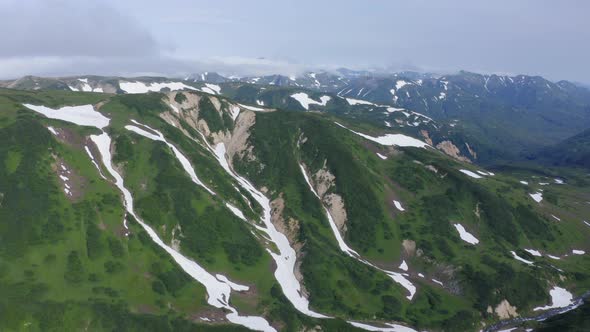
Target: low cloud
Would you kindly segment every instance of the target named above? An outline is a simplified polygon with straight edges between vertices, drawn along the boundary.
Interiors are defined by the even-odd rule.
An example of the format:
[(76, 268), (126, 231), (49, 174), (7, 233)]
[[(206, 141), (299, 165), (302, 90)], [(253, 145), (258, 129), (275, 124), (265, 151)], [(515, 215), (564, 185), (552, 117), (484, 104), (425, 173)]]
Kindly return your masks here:
[(0, 39), (2, 43), (0, 50), (0, 57), (4, 58), (52, 56), (71, 57), (79, 56), (94, 57), (110, 57), (154, 55), (160, 53), (161, 48), (148, 30), (139, 25), (135, 20), (122, 14), (110, 7), (99, 2), (52, 0), (44, 1), (13, 1), (9, 0), (0, 3)]

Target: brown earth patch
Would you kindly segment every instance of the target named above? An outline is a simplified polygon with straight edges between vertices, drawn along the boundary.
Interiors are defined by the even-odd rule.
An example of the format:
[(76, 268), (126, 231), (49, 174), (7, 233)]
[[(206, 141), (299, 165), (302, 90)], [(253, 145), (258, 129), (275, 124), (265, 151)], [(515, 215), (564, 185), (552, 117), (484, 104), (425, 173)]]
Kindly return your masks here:
[(450, 156), (455, 159), (458, 160), (466, 162), (471, 163), (470, 159), (464, 156), (462, 156), (460, 151), (452, 142), (447, 140), (448, 141), (443, 141), (437, 144), (436, 148), (442, 151), (449, 156)]

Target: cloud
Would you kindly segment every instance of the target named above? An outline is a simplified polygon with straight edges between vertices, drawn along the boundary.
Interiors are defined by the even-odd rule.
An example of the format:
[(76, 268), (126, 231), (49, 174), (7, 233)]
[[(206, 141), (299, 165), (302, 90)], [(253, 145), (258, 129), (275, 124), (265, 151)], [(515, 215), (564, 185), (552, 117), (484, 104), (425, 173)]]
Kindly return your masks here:
[(0, 2), (0, 39), (2, 43), (0, 50), (0, 57), (21, 57), (60, 56), (64, 57), (77, 56), (110, 57), (154, 55), (161, 51), (161, 47), (147, 29), (140, 26), (135, 20), (122, 14), (110, 7), (98, 2), (56, 0), (38, 1), (9, 1)]
[(160, 54), (151, 56), (132, 57), (124, 56), (115, 57), (61, 56), (40, 56), (0, 58), (0, 79), (13, 79), (27, 75), (31, 75), (51, 77), (60, 76), (97, 75), (130, 77), (139, 76), (159, 76), (182, 77), (192, 73), (204, 71), (215, 71), (225, 75), (239, 75), (237, 76), (280, 74), (290, 75), (300, 73), (310, 68), (303, 65), (282, 60), (241, 57), (214, 57), (202, 59), (183, 58)]

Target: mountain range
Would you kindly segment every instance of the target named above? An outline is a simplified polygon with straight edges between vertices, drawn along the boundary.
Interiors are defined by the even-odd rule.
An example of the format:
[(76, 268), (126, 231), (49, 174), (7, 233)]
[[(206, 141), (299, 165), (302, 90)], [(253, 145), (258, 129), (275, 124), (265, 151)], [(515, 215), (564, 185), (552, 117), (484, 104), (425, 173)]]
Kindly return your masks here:
[(0, 295), (0, 330), (244, 331), (477, 331), (485, 329), (544, 327), (538, 321), (581, 305), (590, 288), (590, 190), (589, 165), (590, 91), (569, 82), (550, 82), (540, 77), (483, 75), (465, 72), (451, 75), (341, 71), (228, 79), (216, 73), (198, 73), (184, 78), (79, 76), (62, 78), (25, 77), (0, 83)]

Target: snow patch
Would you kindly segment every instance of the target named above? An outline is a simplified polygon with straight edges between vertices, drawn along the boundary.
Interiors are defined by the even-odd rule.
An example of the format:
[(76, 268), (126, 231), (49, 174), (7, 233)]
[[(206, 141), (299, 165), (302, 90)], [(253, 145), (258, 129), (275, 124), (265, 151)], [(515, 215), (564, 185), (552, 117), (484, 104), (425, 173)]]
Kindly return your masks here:
[(348, 321), (348, 323), (356, 327), (367, 331), (386, 332), (417, 332), (417, 331), (408, 327), (396, 324), (386, 323), (387, 327), (378, 327), (362, 323), (352, 321)]
[(53, 109), (48, 107), (28, 104), (24, 104), (22, 105), (34, 111), (42, 114), (49, 118), (61, 120), (84, 126), (91, 126), (101, 129), (109, 125), (110, 119), (95, 110), (92, 105), (68, 106), (57, 109)]
[(265, 111), (265, 109), (252, 106), (250, 106), (242, 104), (237, 104), (241, 107), (248, 110), (257, 112), (260, 111)]
[(542, 202), (543, 196), (541, 192), (536, 192), (538, 193), (529, 194), (529, 195), (532, 199), (538, 203)]
[(306, 93), (300, 92), (302, 93), (296, 93), (291, 95), (290, 97), (296, 100), (300, 103), (302, 107), (308, 110), (310, 105), (314, 104), (322, 106), (326, 106), (327, 102), (331, 100), (331, 96), (324, 96), (320, 97), (320, 101), (319, 102), (310, 98), (307, 93)]
[(215, 84), (205, 83), (205, 86), (210, 90), (214, 92), (211, 94), (220, 94), (221, 92), (221, 88), (220, 86)]
[(349, 105), (353, 105), (351, 106), (358, 105), (366, 105), (379, 106), (369, 101), (350, 98), (345, 98)]
[(386, 160), (388, 157), (377, 152), (378, 153), (376, 153), (378, 157), (384, 160)]
[(393, 200), (394, 206), (400, 211), (405, 211), (405, 210), (402, 206), (402, 205), (399, 201), (395, 200)]
[(354, 131), (344, 126), (337, 122), (334, 122), (339, 126), (348, 130), (364, 138), (386, 146), (390, 146), (413, 147), (418, 147), (422, 148), (428, 146), (426, 143), (414, 138), (401, 134), (387, 134), (383, 136), (377, 137), (370, 136), (365, 134)]
[(239, 218), (245, 221), (247, 220), (245, 216), (244, 215), (241, 210), (240, 210), (236, 207), (230, 204), (231, 203), (226, 203), (226, 207)]
[(58, 136), (58, 133), (57, 132), (53, 127), (49, 126), (47, 128), (53, 135)]
[(464, 241), (474, 245), (479, 243), (479, 240), (474, 236), (470, 233), (465, 230), (465, 229), (462, 225), (457, 223), (458, 224), (454, 224), (454, 226), (457, 230), (459, 232), (460, 238)]
[(406, 260), (402, 260), (402, 262), (399, 266), (400, 269), (404, 271), (408, 271), (408, 266), (406, 262), (404, 261)]
[(526, 251), (532, 255), (534, 256), (541, 257), (542, 257), (542, 255), (538, 250), (528, 249), (523, 249)]
[(572, 253), (576, 255), (584, 255), (585, 253), (585, 251), (581, 250), (574, 250), (576, 249), (572, 250)]
[(515, 259), (520, 261), (529, 265), (534, 265), (534, 263), (519, 256), (513, 251), (511, 251), (511, 253)]
[(100, 176), (104, 179), (106, 180), (106, 178), (102, 172), (102, 171), (97, 163), (94, 158), (91, 152), (88, 147), (89, 146), (85, 146), (85, 150), (91, 160), (91, 161), (98, 171)]
[(556, 308), (561, 308), (566, 307), (573, 304), (573, 295), (565, 289), (560, 287), (554, 286), (549, 292), (552, 299), (552, 304), (547, 306), (533, 308), (534, 311), (545, 310)]
[(484, 177), (475, 173), (471, 171), (465, 169), (461, 169), (460, 172), (461, 172), (473, 178), (479, 179)]
[(143, 82), (135, 81), (137, 82), (130, 82), (120, 81), (119, 83), (120, 89), (128, 93), (133, 94), (153, 92), (159, 92), (166, 87), (172, 91), (188, 89), (197, 91), (198, 89), (180, 82), (149, 83), (147, 84)]
[(400, 80), (398, 81), (397, 81), (395, 85), (395, 89), (398, 90), (402, 88), (407, 85), (412, 84), (404, 80)]

